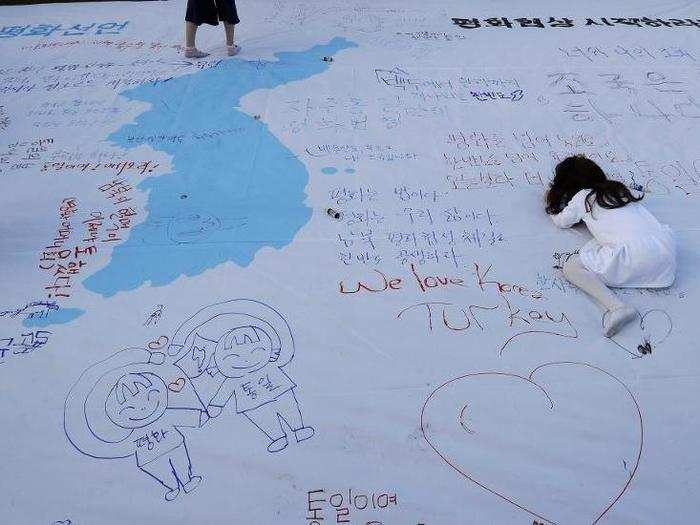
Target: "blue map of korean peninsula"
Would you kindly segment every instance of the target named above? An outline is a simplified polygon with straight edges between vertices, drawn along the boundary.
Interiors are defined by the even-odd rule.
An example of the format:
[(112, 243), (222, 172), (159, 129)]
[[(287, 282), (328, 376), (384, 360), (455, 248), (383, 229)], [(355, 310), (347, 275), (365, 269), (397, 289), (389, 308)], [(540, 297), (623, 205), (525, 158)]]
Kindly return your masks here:
[(127, 240), (116, 246), (107, 265), (83, 281), (87, 289), (107, 297), (149, 283), (154, 286), (167, 285), (182, 275), (193, 276), (230, 260), (243, 267), (250, 264), (258, 250), (266, 246), (280, 249), (291, 243), (295, 235), (311, 218), (311, 209), (304, 204), (309, 175), (304, 165), (268, 129), (263, 117), (259, 120), (239, 110), (241, 97), (256, 90), (273, 88), (295, 81), (303, 80), (326, 71), (334, 63), (323, 59), (357, 45), (343, 38), (335, 38), (328, 43), (299, 52), (279, 52), (272, 61), (248, 61), (236, 58), (225, 60), (217, 66), (163, 82), (144, 84), (120, 94), (126, 98), (152, 104), (133, 124), (125, 125), (108, 137), (109, 141), (125, 149), (148, 145), (171, 156), (172, 172), (146, 178), (137, 187), (148, 192), (145, 221), (133, 227)]

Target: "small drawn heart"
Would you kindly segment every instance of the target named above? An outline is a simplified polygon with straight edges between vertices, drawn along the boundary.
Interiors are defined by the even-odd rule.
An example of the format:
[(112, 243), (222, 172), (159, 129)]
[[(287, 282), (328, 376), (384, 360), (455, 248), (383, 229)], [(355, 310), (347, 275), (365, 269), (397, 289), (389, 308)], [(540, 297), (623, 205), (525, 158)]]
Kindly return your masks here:
[(178, 393), (184, 388), (186, 381), (183, 377), (179, 377), (179, 378), (172, 382), (168, 384), (168, 389), (172, 391), (173, 392)]
[(637, 470), (643, 447), (643, 424), (641, 412), (634, 396), (624, 383), (606, 371), (586, 363), (558, 362), (538, 366), (527, 376), (498, 372), (477, 372), (450, 379), (434, 390), (426, 400), (421, 415), (421, 428), (425, 439), (438, 456), (459, 476), (548, 524), (597, 524), (619, 500), (628, 488)]
[(166, 335), (162, 335), (157, 338), (157, 339), (153, 340), (148, 343), (148, 348), (152, 350), (157, 350), (162, 348), (168, 343), (169, 339)]
[(659, 309), (651, 309), (642, 314), (638, 313), (638, 323), (631, 323), (630, 329), (624, 329), (609, 340), (614, 344), (626, 352), (633, 358), (640, 358), (644, 356), (652, 354), (657, 347), (667, 339), (673, 330), (673, 323), (671, 317), (666, 311)]

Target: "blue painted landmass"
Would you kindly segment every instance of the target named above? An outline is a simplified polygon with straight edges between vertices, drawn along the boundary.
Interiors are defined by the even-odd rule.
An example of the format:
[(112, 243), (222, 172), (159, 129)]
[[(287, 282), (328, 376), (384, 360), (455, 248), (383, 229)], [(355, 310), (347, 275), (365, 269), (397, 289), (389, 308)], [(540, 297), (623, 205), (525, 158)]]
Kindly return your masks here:
[(28, 328), (40, 327), (41, 328), (51, 325), (68, 323), (83, 315), (85, 311), (78, 308), (63, 308), (55, 310), (49, 310), (47, 314), (41, 316), (37, 315), (28, 317), (23, 320), (22, 325)]
[[(85, 287), (106, 297), (150, 283), (154, 286), (166, 285), (182, 275), (193, 276), (227, 261), (243, 266), (250, 264), (258, 250), (266, 246), (279, 249), (289, 244), (299, 230), (311, 218), (311, 209), (304, 204), (308, 173), (304, 165), (268, 129), (267, 125), (239, 110), (240, 99), (255, 90), (272, 88), (324, 72), (331, 64), (322, 58), (357, 45), (340, 37), (302, 52), (279, 52), (276, 61), (226, 60), (216, 67), (156, 84), (145, 84), (121, 93), (126, 99), (150, 102), (151, 108), (139, 116), (134, 123), (123, 126), (109, 137), (110, 142), (127, 149), (147, 144), (172, 156), (172, 173), (147, 178), (137, 187), (149, 191), (145, 221), (135, 226), (126, 241), (115, 247), (110, 261), (105, 267), (83, 281)], [(167, 139), (175, 135), (182, 135), (181, 141)]]

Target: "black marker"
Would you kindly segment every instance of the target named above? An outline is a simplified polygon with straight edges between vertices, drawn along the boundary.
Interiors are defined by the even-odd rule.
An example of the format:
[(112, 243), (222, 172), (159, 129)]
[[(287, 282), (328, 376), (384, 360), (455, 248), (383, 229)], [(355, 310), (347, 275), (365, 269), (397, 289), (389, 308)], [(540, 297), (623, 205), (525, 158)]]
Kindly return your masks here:
[(326, 211), (327, 214), (331, 217), (335, 219), (340, 219), (341, 217), (341, 213), (337, 211), (332, 208), (328, 208)]

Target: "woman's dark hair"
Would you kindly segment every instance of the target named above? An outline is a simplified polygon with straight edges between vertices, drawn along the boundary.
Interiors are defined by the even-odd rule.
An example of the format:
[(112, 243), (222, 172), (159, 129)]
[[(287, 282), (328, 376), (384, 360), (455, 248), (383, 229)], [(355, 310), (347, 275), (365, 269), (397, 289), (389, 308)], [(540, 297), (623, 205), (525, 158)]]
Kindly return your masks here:
[(586, 209), (590, 211), (589, 199), (593, 194), (599, 206), (609, 209), (619, 208), (642, 199), (633, 195), (624, 183), (614, 180), (608, 179), (602, 169), (593, 161), (582, 155), (574, 155), (563, 160), (555, 167), (555, 174), (545, 198), (546, 202), (546, 212), (552, 215), (560, 213), (573, 197), (580, 191), (586, 189), (591, 190), (586, 198)]

